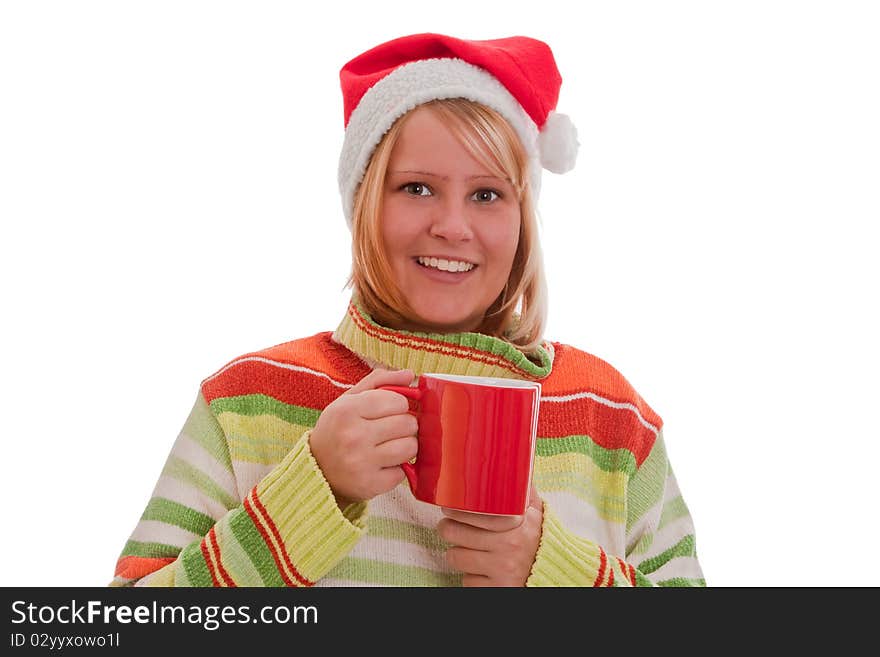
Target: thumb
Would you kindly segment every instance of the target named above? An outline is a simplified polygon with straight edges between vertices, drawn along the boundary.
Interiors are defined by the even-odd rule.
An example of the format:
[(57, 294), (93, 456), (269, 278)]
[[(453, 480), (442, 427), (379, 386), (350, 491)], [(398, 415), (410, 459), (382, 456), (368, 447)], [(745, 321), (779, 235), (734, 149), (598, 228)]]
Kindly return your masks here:
[(343, 394), (355, 394), (380, 387), (385, 385), (408, 386), (413, 380), (415, 375), (412, 370), (407, 369), (403, 370), (392, 370), (376, 368), (364, 377), (354, 386)]

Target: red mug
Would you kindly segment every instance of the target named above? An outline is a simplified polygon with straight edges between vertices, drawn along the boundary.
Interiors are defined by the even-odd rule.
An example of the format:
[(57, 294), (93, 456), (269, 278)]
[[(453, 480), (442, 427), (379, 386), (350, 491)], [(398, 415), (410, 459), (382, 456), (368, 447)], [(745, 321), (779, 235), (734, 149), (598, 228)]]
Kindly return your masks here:
[(412, 492), (419, 500), (444, 507), (477, 513), (501, 515), (523, 515), (528, 506), (535, 450), (541, 384), (537, 382), (497, 378), (426, 373), (420, 376), (417, 387), (381, 386), (380, 389), (396, 392), (418, 402), (416, 411), (411, 411), (419, 421), (418, 439), (419, 447), (415, 462), (402, 464)]

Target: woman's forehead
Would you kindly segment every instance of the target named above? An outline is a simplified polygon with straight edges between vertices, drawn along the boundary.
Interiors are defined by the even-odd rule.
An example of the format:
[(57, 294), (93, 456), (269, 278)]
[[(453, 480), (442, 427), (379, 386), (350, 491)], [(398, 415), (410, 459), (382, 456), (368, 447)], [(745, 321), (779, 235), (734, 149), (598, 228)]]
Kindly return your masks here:
[(440, 116), (425, 107), (420, 107), (413, 111), (402, 128), (399, 136), (392, 149), (388, 170), (389, 174), (409, 172), (430, 175), (442, 180), (459, 179), (475, 180), (480, 177), (498, 179), (497, 173), (487, 167), (485, 163), (476, 158), (468, 148), (462, 143), (461, 139)]

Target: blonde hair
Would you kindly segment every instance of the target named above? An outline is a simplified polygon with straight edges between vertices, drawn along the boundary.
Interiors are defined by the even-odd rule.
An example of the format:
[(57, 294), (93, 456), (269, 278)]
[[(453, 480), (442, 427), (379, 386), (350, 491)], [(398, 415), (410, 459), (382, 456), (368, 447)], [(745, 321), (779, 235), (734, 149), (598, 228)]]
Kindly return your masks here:
[[(529, 182), (527, 154), (514, 130), (504, 118), (493, 109), (463, 98), (433, 100), (418, 107), (428, 107), (441, 118), (471, 154), (495, 175), (508, 179), (518, 194), (521, 213), (519, 240), (510, 275), (504, 289), (490, 306), (476, 331), (505, 340), (525, 354), (533, 352), (542, 343), (547, 311), (547, 288), (538, 233), (538, 220)], [(411, 112), (396, 121), (376, 147), (354, 198), (352, 234), (352, 272), (345, 287), (353, 287), (357, 300), (377, 323), (388, 326), (403, 324), (415, 315), (396, 283), (384, 248), (380, 226), (385, 178), (392, 151)]]

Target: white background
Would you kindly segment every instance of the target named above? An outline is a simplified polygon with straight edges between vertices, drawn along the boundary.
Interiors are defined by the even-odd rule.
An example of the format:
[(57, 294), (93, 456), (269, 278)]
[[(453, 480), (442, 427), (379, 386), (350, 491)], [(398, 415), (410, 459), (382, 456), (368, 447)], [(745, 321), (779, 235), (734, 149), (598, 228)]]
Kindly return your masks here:
[(564, 177), (545, 173), (540, 212), (552, 303), (547, 337), (596, 353), (620, 369), (664, 419), (670, 458), (695, 521), (699, 554), (709, 585), (880, 585), (877, 568), (878, 383), (877, 223), (880, 218), (880, 12), (873, 2), (510, 2), (151, 2), (4, 2), (0, 7), (0, 268), (2, 275), (2, 453), (3, 537), (0, 543), (0, 585), (104, 585), (140, 514), (203, 378), (239, 354), (336, 327), (348, 300), (349, 242), (336, 187), (336, 166), (344, 128), (337, 70), (351, 57), (383, 40), (429, 30), (473, 39), (525, 34), (550, 42), (565, 80), (558, 109), (574, 118), (582, 143), (578, 167)]

